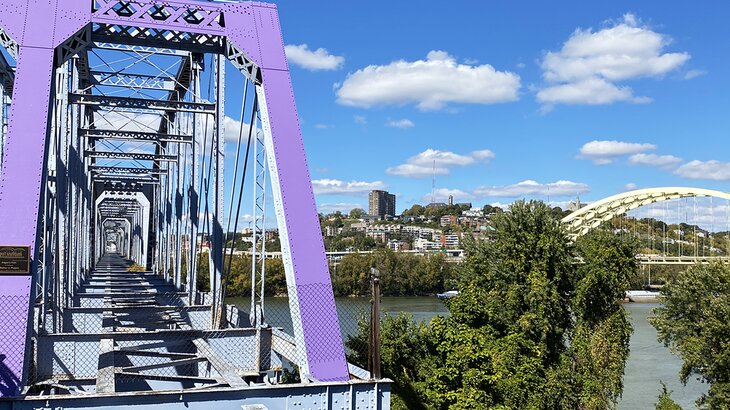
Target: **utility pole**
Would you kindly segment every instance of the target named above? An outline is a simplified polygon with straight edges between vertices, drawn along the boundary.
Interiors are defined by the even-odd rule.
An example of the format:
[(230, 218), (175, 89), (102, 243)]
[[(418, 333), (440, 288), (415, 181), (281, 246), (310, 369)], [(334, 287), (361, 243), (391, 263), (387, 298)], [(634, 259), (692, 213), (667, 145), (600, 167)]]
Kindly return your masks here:
[(379, 283), (380, 273), (377, 269), (371, 267), (371, 308), (368, 364), (371, 374), (371, 379), (379, 380), (381, 377), (380, 338), (379, 333), (379, 326), (380, 328), (379, 317), (380, 287)]

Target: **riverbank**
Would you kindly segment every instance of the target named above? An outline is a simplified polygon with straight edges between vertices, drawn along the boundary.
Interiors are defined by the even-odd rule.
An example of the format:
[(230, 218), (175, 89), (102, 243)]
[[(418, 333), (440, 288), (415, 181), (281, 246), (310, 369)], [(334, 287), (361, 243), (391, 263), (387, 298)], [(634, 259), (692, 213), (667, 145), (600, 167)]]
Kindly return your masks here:
[[(679, 372), (683, 362), (657, 341), (657, 331), (647, 322), (654, 308), (658, 307), (659, 303), (624, 303), (624, 308), (629, 314), (630, 321), (634, 329), (630, 342), (630, 355), (626, 366), (623, 395), (617, 408), (630, 410), (653, 409), (663, 381), (667, 384), (668, 389), (673, 391), (672, 398), (686, 410), (695, 408), (694, 401), (707, 391), (707, 386), (694, 379), (689, 380), (687, 386), (683, 386), (679, 380)], [(400, 312), (407, 312), (413, 315), (415, 321), (430, 321), (435, 315), (448, 315), (448, 310), (443, 302), (434, 297), (382, 297), (381, 312), (394, 315)], [(336, 301), (343, 337), (354, 335), (357, 331), (357, 321), (368, 316), (370, 305), (370, 299), (365, 297), (337, 297)], [(283, 327), (286, 332), (291, 332), (292, 328), (287, 298), (267, 298), (266, 303), (267, 321), (273, 325)], [(227, 303), (233, 303), (247, 310), (251, 299), (244, 298), (230, 298)]]

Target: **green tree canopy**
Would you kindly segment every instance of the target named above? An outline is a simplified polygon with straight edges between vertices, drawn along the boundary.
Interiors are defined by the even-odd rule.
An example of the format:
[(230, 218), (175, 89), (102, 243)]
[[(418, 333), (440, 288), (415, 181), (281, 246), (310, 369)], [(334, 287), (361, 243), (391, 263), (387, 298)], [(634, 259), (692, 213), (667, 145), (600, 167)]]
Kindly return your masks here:
[(367, 214), (366, 211), (360, 208), (354, 208), (350, 211), (349, 216), (352, 219), (358, 219), (362, 218)]
[(426, 208), (423, 206), (418, 204), (414, 204), (412, 207), (405, 211), (403, 213), (404, 216), (419, 216), (424, 215)]
[[(619, 303), (635, 265), (633, 244), (611, 235), (599, 233), (590, 235), (573, 246), (551, 208), (538, 201), (519, 201), (494, 218), (495, 233), (492, 241), (469, 241), (465, 243), (467, 258), (456, 270), (461, 295), (448, 301), (450, 316), (433, 318), (424, 337), (422, 328), (418, 328), (419, 336), (406, 351), (419, 352), (400, 362), (409, 363), (407, 372), (386, 367), (386, 375), (395, 379), (398, 386), (417, 393), (419, 403), (438, 409), (602, 409), (614, 407), (623, 388), (622, 381), (631, 327)], [(391, 339), (400, 340), (415, 331), (385, 320), (382, 333), (383, 343)], [(575, 264), (579, 255), (584, 264)]]

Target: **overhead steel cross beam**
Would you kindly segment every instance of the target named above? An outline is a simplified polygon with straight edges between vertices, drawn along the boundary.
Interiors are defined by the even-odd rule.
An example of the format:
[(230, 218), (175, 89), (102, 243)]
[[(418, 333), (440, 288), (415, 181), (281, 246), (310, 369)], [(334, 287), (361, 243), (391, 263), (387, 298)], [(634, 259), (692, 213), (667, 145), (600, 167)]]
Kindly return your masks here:
[(92, 165), (89, 168), (91, 171), (104, 174), (120, 174), (125, 175), (129, 174), (148, 175), (146, 174), (155, 175), (164, 174), (168, 171), (165, 169), (152, 169), (129, 167), (103, 166)]
[(187, 112), (207, 113), (211, 114), (215, 113), (215, 104), (209, 103), (200, 103), (180, 101), (160, 100), (129, 97), (118, 97), (102, 95), (88, 94), (69, 94), (69, 102), (77, 104), (108, 107), (116, 107), (129, 109), (152, 110)]
[(113, 159), (131, 160), (150, 161), (172, 162), (177, 160), (177, 156), (173, 155), (160, 155), (144, 153), (130, 153), (122, 152), (100, 151), (86, 151), (85, 155), (90, 158)]
[(99, 86), (137, 89), (161, 91), (169, 91), (173, 90), (175, 86), (174, 81), (158, 75), (150, 75), (112, 72), (108, 71), (90, 71), (92, 85)]
[(97, 138), (123, 140), (135, 140), (151, 142), (167, 142), (188, 143), (192, 143), (192, 136), (186, 135), (172, 134), (151, 132), (135, 131), (112, 130), (106, 129), (97, 129), (81, 128), (79, 131), (80, 136), (88, 138)]
[[(104, 27), (109, 42), (134, 37), (159, 43), (169, 48), (181, 48), (195, 42), (217, 50), (221, 40), (222, 51), (238, 69), (250, 75), (254, 73), (271, 178), (274, 201), (281, 239), (295, 339), (302, 358), (298, 364), (304, 377), (322, 381), (345, 381), (349, 376), (312, 187), (307, 165), (276, 6), (262, 3), (220, 3), (190, 0), (135, 0), (135, 10), (132, 14), (122, 9), (128, 0), (3, 0), (0, 4), (0, 42), (16, 57), (17, 67), (2, 176), (0, 182), (0, 220), (5, 226), (0, 245), (30, 246), (33, 261), (29, 275), (0, 276), (0, 315), (7, 324), (0, 336), (0, 353), (5, 357), (2, 364), (11, 383), (0, 395), (16, 395), (27, 380), (26, 348), (29, 332), (31, 277), (38, 269), (36, 245), (41, 186), (44, 174), (48, 126), (49, 104), (52, 94), (54, 65), (88, 43), (88, 26)], [(128, 26), (144, 30), (126, 30)], [(61, 46), (64, 53), (54, 53)], [(114, 25), (124, 29), (116, 32)]]

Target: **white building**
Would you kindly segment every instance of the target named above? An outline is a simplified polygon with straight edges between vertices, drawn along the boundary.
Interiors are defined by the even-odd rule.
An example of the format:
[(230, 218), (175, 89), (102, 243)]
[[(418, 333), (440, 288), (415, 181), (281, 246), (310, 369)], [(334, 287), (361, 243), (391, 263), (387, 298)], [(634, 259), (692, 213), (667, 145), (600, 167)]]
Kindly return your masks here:
[(438, 234), (434, 236), (434, 242), (439, 243), (443, 247), (449, 249), (454, 249), (459, 247), (460, 240), (460, 236), (456, 234)]
[(414, 240), (414, 250), (418, 251), (422, 251), (437, 250), (441, 249), (441, 244), (437, 242), (430, 241), (422, 238), (418, 238)]
[(483, 217), (483, 209), (481, 208), (471, 208), (471, 209), (463, 211), (462, 212), (462, 216), (466, 217), (479, 218)]
[(410, 249), (409, 248), (409, 246), (407, 242), (398, 240), (389, 240), (387, 243), (387, 247), (394, 251), (398, 252), (402, 251)]

